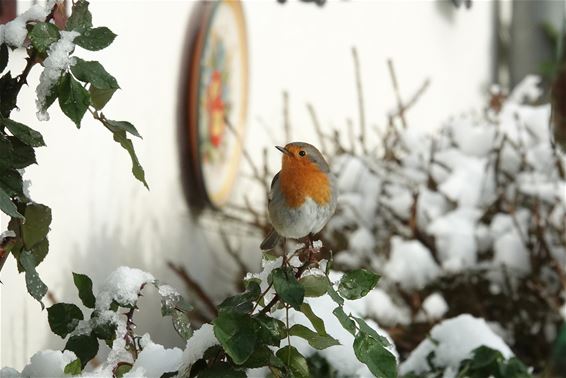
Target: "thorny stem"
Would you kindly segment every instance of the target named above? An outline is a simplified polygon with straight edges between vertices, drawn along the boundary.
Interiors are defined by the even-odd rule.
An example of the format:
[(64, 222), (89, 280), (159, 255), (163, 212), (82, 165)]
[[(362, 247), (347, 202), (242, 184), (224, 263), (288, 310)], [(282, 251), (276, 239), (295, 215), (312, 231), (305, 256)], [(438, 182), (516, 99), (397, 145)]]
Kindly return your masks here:
[(134, 331), (135, 325), (133, 321), (133, 317), (135, 310), (137, 307), (135, 304), (126, 314), (125, 312), (126, 318), (126, 334), (124, 335), (124, 339), (129, 347), (130, 351), (135, 361), (138, 356), (138, 352), (136, 344), (134, 335)]

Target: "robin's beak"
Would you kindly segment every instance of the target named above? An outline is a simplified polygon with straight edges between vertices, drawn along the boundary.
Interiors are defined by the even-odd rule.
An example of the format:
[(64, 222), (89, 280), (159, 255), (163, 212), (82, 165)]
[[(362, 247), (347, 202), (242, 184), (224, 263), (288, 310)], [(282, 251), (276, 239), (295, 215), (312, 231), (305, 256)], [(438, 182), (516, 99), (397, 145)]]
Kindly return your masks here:
[(290, 156), (291, 154), (292, 156), (291, 152), (284, 147), (279, 146), (275, 146), (279, 151), (285, 154)]

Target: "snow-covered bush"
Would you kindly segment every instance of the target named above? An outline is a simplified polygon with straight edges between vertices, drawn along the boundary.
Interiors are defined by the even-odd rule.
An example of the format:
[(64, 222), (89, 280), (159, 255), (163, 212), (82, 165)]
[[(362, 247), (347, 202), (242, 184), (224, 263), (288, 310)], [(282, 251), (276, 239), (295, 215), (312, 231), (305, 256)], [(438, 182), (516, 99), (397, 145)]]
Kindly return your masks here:
[(143, 170), (136, 156), (132, 142), (126, 133), (140, 137), (135, 127), (130, 122), (109, 120), (101, 111), (119, 88), (117, 80), (97, 61), (85, 61), (73, 55), (76, 45), (92, 52), (104, 49), (112, 43), (116, 35), (106, 27), (93, 27), (91, 14), (88, 9), (89, 3), (84, 0), (74, 1), (71, 15), (62, 28), (53, 21), (59, 8), (65, 6), (62, 0), (48, 0), (45, 5), (35, 4), (27, 11), (4, 25), (0, 25), (0, 74), (9, 66), (10, 50), (25, 48), (28, 55), (23, 71), (14, 78), (9, 70), (0, 79), (0, 211), (11, 217), (7, 231), (0, 233), (0, 271), (10, 255), (14, 256), (20, 272), (24, 272), (28, 293), (43, 305), (42, 300), (48, 289), (37, 273), (36, 268), (45, 258), (49, 251), (48, 233), (51, 222), (51, 209), (47, 206), (32, 201), (27, 190), (29, 183), (22, 178), (25, 168), (36, 163), (35, 148), (46, 146), (42, 135), (37, 131), (15, 120), (11, 112), (17, 108), (18, 96), (34, 66), (39, 65), (43, 66), (36, 89), (37, 118), (41, 121), (50, 120), (47, 111), (57, 99), (61, 110), (79, 129), (82, 119), (87, 111), (113, 134), (113, 139), (126, 149), (132, 160), (132, 174), (147, 187)]
[[(310, 370), (319, 355), (334, 362), (337, 373), (343, 376), (378, 376), (388, 378), (397, 376), (396, 351), (389, 336), (372, 321), (366, 322), (359, 309), (367, 306), (364, 296), (373, 289), (379, 276), (362, 269), (343, 274), (331, 271), (326, 260), (319, 261), (319, 245), (313, 248), (299, 247), (289, 260), (281, 258), (265, 260), (262, 272), (248, 275), (245, 281), (246, 291), (226, 299), (218, 305), (218, 314), (211, 324), (203, 324), (194, 334), (188, 318), (192, 308), (174, 288), (159, 282), (150, 274), (136, 269), (121, 267), (111, 273), (99, 292), (94, 296), (91, 280), (85, 275), (73, 273), (73, 278), (83, 305), (92, 311), (88, 317), (76, 304), (58, 303), (48, 308), (49, 325), (54, 333), (67, 340), (63, 351), (39, 351), (21, 373), (11, 368), (0, 369), (1, 377), (38, 377), (43, 376), (60, 377), (70, 375), (89, 377), (208, 377), (225, 376), (236, 377), (273, 375), (278, 376), (311, 377)], [(186, 342), (185, 350), (165, 347), (152, 342), (150, 334), (136, 335), (134, 320), (142, 290), (149, 285), (155, 287), (161, 298), (163, 316), (171, 316), (174, 328)], [(95, 369), (86, 365), (99, 353), (99, 349), (106, 349), (105, 358)]]
[(566, 289), (566, 157), (552, 145), (549, 126), (550, 105), (528, 105), (540, 95), (535, 77), (528, 77), (506, 98), (494, 87), (492, 106), (484, 112), (453, 117), (439, 130), (431, 134), (420, 133), (416, 126), (404, 128), (400, 123), (392, 122), (376, 150), (361, 155), (345, 151), (332, 158), (340, 192), (338, 212), (326, 228), (326, 236), (334, 250), (336, 265), (346, 269), (369, 265), (383, 275), (379, 300), (384, 306), (371, 314), (376, 321), (390, 331), (401, 355), (405, 356), (423, 339), (436, 321), (465, 313), (484, 318), (503, 338), (520, 358), (532, 366), (541, 368), (550, 354), (550, 348), (564, 319)]

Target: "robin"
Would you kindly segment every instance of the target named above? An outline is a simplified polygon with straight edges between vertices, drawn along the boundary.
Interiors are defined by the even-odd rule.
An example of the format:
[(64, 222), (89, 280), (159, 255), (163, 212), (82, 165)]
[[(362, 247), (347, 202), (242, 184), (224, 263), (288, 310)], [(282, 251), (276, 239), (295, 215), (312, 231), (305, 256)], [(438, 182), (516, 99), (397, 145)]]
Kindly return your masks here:
[(308, 242), (312, 247), (312, 240), (311, 236), (319, 232), (327, 223), (335, 211), (337, 202), (337, 194), (336, 181), (331, 173), (328, 165), (321, 153), (313, 146), (307, 143), (299, 142), (288, 143), (285, 147), (276, 146), (277, 149), (283, 153), (281, 170), (273, 178), (268, 199), (268, 211), (273, 229), (259, 247), (263, 250), (273, 249), (282, 237), (287, 238), (300, 239), (307, 237)]

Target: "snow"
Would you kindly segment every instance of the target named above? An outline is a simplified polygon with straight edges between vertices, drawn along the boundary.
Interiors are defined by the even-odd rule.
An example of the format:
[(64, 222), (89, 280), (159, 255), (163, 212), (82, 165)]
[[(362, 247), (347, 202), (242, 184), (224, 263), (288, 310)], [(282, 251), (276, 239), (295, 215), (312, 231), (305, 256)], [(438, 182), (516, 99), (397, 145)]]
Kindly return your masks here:
[(30, 363), (22, 370), (21, 375), (23, 377), (27, 377), (31, 378), (38, 377), (65, 377), (64, 370), (65, 366), (77, 359), (76, 355), (70, 351), (62, 351), (46, 350), (35, 353), (31, 358)]
[(448, 305), (445, 300), (443, 296), (439, 293), (434, 293), (425, 298), (422, 304), (422, 311), (417, 317), (418, 320), (425, 321), (432, 321), (440, 319), (445, 315), (448, 310)]
[(429, 366), (427, 360), (427, 356), (434, 351), (434, 356), (432, 360), (435, 365), (441, 367), (447, 367), (456, 372), (461, 361), (467, 358), (471, 357), (471, 352), (478, 347), (483, 345), (497, 350), (501, 352), (505, 358), (509, 358), (514, 355), (509, 348), (501, 338), (492, 331), (486, 322), (482, 319), (473, 317), (467, 314), (464, 314), (457, 317), (445, 320), (433, 327), (430, 333), (430, 338), (425, 339), (410, 355), (405, 362), (400, 365), (400, 372), (402, 375), (411, 372), (419, 374), (429, 370)]
[(352, 233), (351, 237), (349, 240), (349, 247), (350, 249), (359, 253), (366, 254), (370, 253), (374, 249), (376, 244), (374, 235), (370, 231), (362, 227)]
[(160, 378), (162, 374), (169, 372), (177, 371), (182, 363), (183, 351), (178, 348), (167, 349), (160, 345), (149, 341), (144, 347), (134, 364), (131, 371), (124, 375), (125, 378), (129, 377), (131, 378), (138, 377), (142, 375), (148, 378)]
[(131, 306), (137, 301), (139, 293), (143, 285), (156, 281), (152, 275), (138, 269), (123, 266), (118, 268), (109, 275), (102, 288), (96, 297), (96, 308), (99, 310), (108, 310), (113, 300), (123, 306)]
[(517, 229), (512, 229), (514, 230), (505, 233), (496, 240), (494, 244), (494, 252), (495, 250), (494, 262), (499, 263), (513, 270), (522, 275), (530, 273), (531, 267), (529, 253)]
[(37, 118), (41, 121), (45, 121), (49, 120), (49, 116), (45, 109), (46, 105), (46, 100), (52, 91), (54, 86), (59, 79), (63, 71), (67, 70), (70, 66), (74, 64), (74, 60), (69, 56), (73, 51), (75, 46), (73, 41), (80, 33), (73, 31), (60, 31), (61, 38), (50, 46), (48, 53), (48, 57), (43, 62), (44, 69), (40, 76), (39, 83), (36, 89), (37, 97), (36, 104), (38, 109)]
[(527, 102), (534, 102), (541, 96), (543, 92), (540, 86), (541, 82), (541, 78), (535, 75), (527, 75), (514, 89), (509, 96), (509, 100), (519, 104)]
[(429, 250), (418, 241), (413, 240), (409, 241), (403, 240), (400, 237), (394, 236), (391, 241), (392, 248), (390, 258), (384, 268), (384, 274), (405, 289), (422, 289), (428, 283), (435, 279), (440, 273), (440, 269), (434, 260)]
[(399, 324), (406, 325), (410, 323), (410, 312), (407, 308), (399, 306), (393, 302), (392, 298), (382, 289), (376, 288), (369, 292), (365, 298), (366, 309), (364, 315), (376, 319), (380, 325), (387, 326), (394, 326)]
[(192, 365), (203, 356), (206, 350), (211, 347), (219, 344), (219, 343), (214, 334), (213, 327), (211, 324), (203, 324), (200, 329), (196, 330), (192, 336), (187, 342), (186, 347), (181, 359), (182, 360), (182, 364), (179, 370), (180, 376), (184, 376), (189, 372)]
[[(0, 40), (0, 44), (4, 42), (13, 47), (23, 47), (27, 34), (26, 23), (30, 21), (44, 21), (53, 5), (54, 2), (50, 1), (45, 7), (38, 4), (34, 5), (25, 12), (11, 21), (4, 25), (3, 39)], [(0, 37), (2, 36), (0, 32)]]

